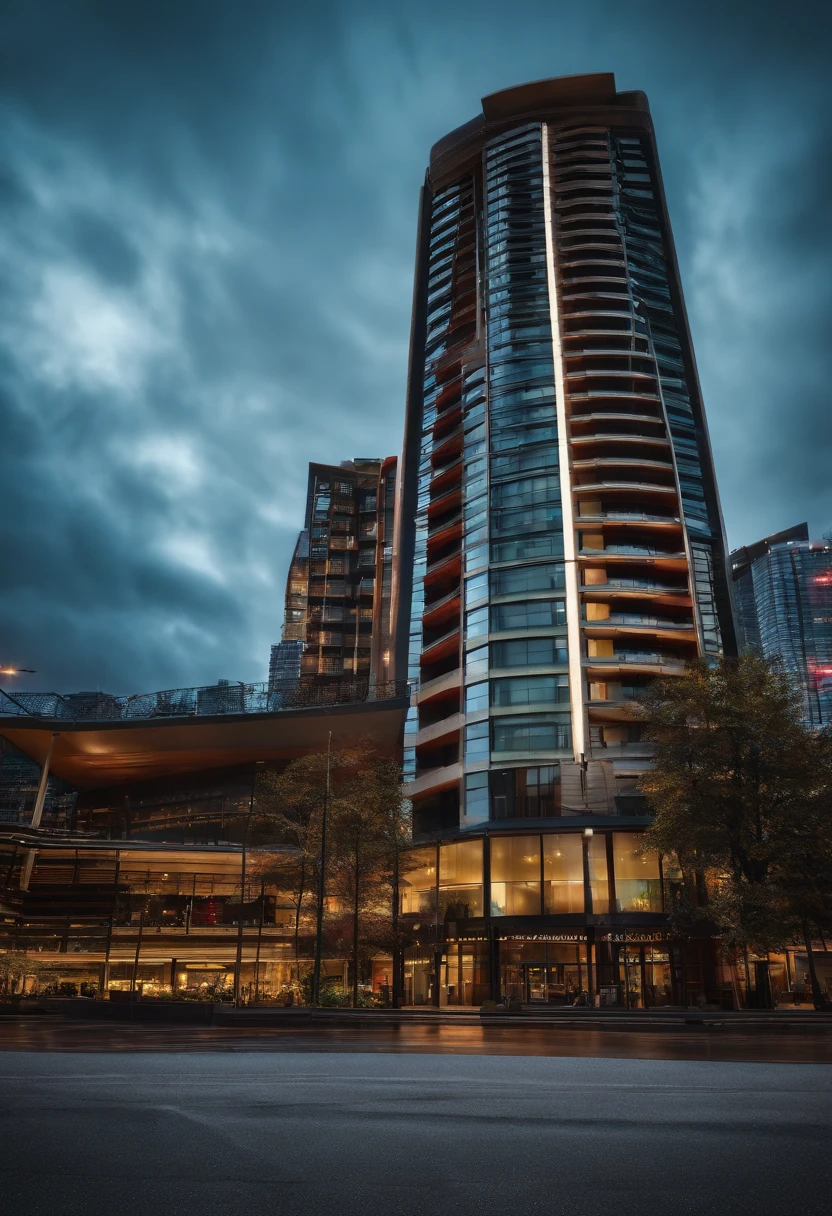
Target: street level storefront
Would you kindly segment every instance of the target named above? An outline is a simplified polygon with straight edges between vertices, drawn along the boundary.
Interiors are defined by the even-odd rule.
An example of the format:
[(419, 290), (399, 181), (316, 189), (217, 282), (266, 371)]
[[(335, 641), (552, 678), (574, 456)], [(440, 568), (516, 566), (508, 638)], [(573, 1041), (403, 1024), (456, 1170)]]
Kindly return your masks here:
[(680, 874), (643, 846), (640, 831), (581, 827), (569, 831), (496, 834), (420, 846), (412, 851), (402, 869), (402, 916), (414, 940), (404, 961), (404, 1000), (412, 1005), (474, 1006), (486, 999), (507, 999), (530, 1005), (606, 1005), (638, 1009), (722, 1001), (714, 940), (675, 940), (670, 931), (670, 913), (679, 894)]
[(537, 932), (501, 937), (499, 929), (492, 926), (490, 939), (484, 930), (480, 936), (416, 946), (405, 952), (405, 1003), (414, 1005), (475, 1006), (487, 999), (510, 999), (529, 1006), (615, 1006), (636, 1009), (691, 1006), (717, 999), (718, 982), (714, 941), (675, 941), (667, 931), (609, 933), (593, 928), (571, 933)]
[[(311, 889), (306, 888), (299, 906), (299, 891), (281, 884), (280, 855), (249, 850), (244, 887), (242, 883), (242, 850), (233, 844), (200, 848), (133, 841), (108, 842), (78, 835), (72, 839), (43, 833), (38, 836), (28, 890), (20, 887), (30, 837), (9, 830), (0, 841), (0, 866), (6, 916), (0, 919), (0, 951), (29, 957), (31, 971), (15, 991), (70, 996), (212, 999), (230, 999), (238, 966), (243, 1003), (301, 1003), (307, 999), (314, 952), (314, 920)], [(339, 940), (341, 922), (335, 900), (328, 898), (322, 969), (325, 987), (334, 994), (350, 990), (352, 979), (348, 946)], [(390, 1000), (392, 961), (386, 956), (363, 960), (362, 987)]]

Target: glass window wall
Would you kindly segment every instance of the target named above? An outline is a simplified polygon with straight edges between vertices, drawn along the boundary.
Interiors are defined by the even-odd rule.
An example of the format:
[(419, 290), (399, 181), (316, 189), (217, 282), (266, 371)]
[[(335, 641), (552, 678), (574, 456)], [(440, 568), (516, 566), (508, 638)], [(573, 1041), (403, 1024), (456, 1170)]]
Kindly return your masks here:
[(403, 914), (432, 914), (436, 906), (436, 889), (437, 883), (436, 850), (435, 846), (430, 846), (412, 850), (404, 854), (401, 861), (399, 883), (400, 890), (401, 910)]
[(631, 833), (613, 833), (613, 842), (616, 910), (620, 912), (662, 912), (661, 880), (658, 853), (645, 851), (639, 847), (640, 837)]
[(491, 610), (491, 626), (494, 631), (503, 631), (547, 627), (566, 626), (565, 600), (552, 600), (550, 601), (534, 601), (494, 605)]
[(583, 839), (587, 850), (587, 862), (589, 881), (589, 898), (586, 911), (596, 915), (609, 913), (609, 890), (606, 835), (594, 834)]
[(484, 681), (485, 682), (467, 685), (465, 692), (465, 712), (470, 713), (482, 710), (488, 708), (489, 700), (488, 683)]
[(493, 571), (491, 576), (493, 593), (499, 595), (554, 590), (562, 590), (565, 586), (565, 568), (563, 563), (546, 563), (536, 566), (507, 568)]
[(491, 916), (539, 915), (541, 911), (541, 900), (540, 837), (536, 835), (524, 836), (494, 837), (491, 842)]
[(448, 842), (440, 846), (440, 874), (439, 899), (441, 915), (448, 920), (483, 916), (483, 844), (482, 840)]
[(581, 835), (575, 832), (566, 834), (544, 835), (543, 843), (544, 910), (546, 914), (581, 914), (585, 911), (583, 856), (583, 843)]
[(492, 668), (503, 668), (545, 666), (567, 664), (568, 660), (567, 648), (560, 639), (553, 638), (523, 638), (492, 644)]
[(507, 706), (555, 703), (569, 700), (569, 693), (566, 676), (525, 676), (491, 681), (491, 703), (495, 706)]
[(571, 747), (571, 724), (568, 717), (561, 717), (551, 714), (537, 714), (497, 719), (493, 721), (493, 751), (497, 753), (518, 752), (532, 755), (542, 752), (567, 749)]
[(488, 720), (465, 725), (465, 757), (466, 761), (487, 760), (489, 756), (488, 739), (489, 727)]

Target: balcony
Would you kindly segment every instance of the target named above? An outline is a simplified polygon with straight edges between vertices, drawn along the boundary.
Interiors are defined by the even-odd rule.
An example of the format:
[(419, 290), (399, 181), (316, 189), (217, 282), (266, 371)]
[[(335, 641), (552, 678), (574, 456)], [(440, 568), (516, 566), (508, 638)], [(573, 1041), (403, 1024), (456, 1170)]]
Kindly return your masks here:
[(612, 655), (587, 656), (582, 662), (587, 669), (603, 669), (603, 674), (607, 676), (620, 669), (636, 672), (641, 672), (647, 670), (660, 669), (662, 673), (681, 673), (685, 667), (685, 660), (654, 651), (620, 651)]
[(463, 713), (457, 712), (451, 714), (447, 717), (423, 727), (417, 733), (415, 739), (415, 746), (420, 747), (424, 745), (433, 744), (457, 738), (465, 720)]
[(584, 483), (572, 484), (573, 493), (577, 495), (590, 495), (594, 497), (608, 493), (612, 494), (619, 493), (630, 495), (639, 494), (668, 497), (678, 502), (678, 497), (675, 485), (664, 484), (642, 480), (606, 479), (608, 480), (594, 480)]
[(437, 601), (425, 606), (423, 614), (423, 625), (428, 628), (436, 628), (444, 621), (458, 620), (460, 612), (461, 591), (458, 587)]
[(462, 513), (458, 512), (448, 518), (441, 520), (428, 530), (428, 538), (432, 541), (442, 544), (448, 543), (462, 536)]
[(431, 664), (458, 652), (459, 648), (461, 626), (458, 621), (451, 630), (423, 646), (421, 657), (421, 664)]
[(605, 583), (593, 584), (584, 583), (579, 587), (580, 592), (594, 600), (596, 596), (602, 601), (624, 599), (645, 599), (660, 605), (690, 608), (692, 604), (688, 587), (663, 584), (652, 580), (630, 579), (608, 579)]
[(403, 790), (405, 796), (411, 799), (425, 793), (429, 793), (457, 785), (461, 781), (463, 774), (463, 765), (458, 761), (449, 765), (437, 767), (419, 774), (415, 780), (404, 785)]
[(579, 514), (576, 518), (576, 525), (593, 524), (624, 525), (636, 523), (645, 525), (651, 528), (658, 528), (677, 529), (681, 527), (681, 519), (677, 516), (653, 514), (641, 511), (603, 511), (599, 513)]

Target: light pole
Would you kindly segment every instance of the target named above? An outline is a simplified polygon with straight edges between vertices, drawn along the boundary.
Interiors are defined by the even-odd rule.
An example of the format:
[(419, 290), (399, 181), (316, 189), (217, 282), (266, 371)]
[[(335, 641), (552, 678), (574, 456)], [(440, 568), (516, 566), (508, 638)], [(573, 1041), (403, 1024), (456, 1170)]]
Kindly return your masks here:
[(238, 929), (234, 979), (234, 1003), (236, 1009), (241, 1007), (241, 973), (243, 946), (243, 906), (245, 898), (246, 865), (247, 853), (247, 841), (254, 807), (255, 791), (258, 773), (263, 769), (264, 761), (257, 761), (255, 765), (252, 781), (248, 812), (246, 818), (242, 844), (241, 867), (241, 894), (238, 919)]
[(325, 874), (328, 808), (330, 788), (331, 743), (332, 731), (328, 735), (326, 774), (322, 814), (321, 843), (317, 898), (316, 921), (316, 942), (312, 989), (312, 1005), (319, 1004), (322, 954), (323, 920), (325, 892)]

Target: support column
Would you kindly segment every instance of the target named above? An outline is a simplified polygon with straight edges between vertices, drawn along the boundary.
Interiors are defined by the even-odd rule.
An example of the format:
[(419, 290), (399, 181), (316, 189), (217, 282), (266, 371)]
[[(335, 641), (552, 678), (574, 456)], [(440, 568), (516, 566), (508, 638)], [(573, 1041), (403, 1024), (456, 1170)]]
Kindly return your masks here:
[[(31, 828), (36, 829), (40, 826), (46, 797), (50, 767), (55, 741), (58, 737), (58, 733), (53, 731), (42, 769), (40, 781), (31, 823)], [(20, 883), (20, 890), (28, 890), (34, 865), (37, 849), (29, 849), (25, 861)]]

